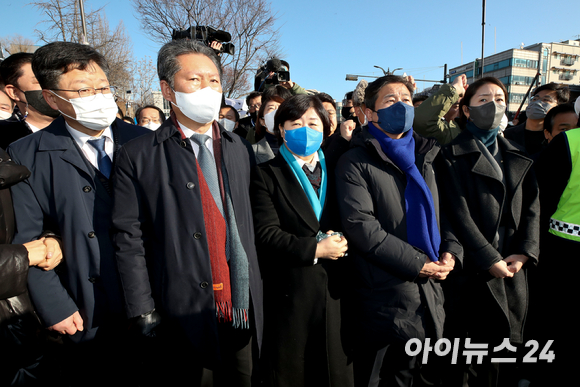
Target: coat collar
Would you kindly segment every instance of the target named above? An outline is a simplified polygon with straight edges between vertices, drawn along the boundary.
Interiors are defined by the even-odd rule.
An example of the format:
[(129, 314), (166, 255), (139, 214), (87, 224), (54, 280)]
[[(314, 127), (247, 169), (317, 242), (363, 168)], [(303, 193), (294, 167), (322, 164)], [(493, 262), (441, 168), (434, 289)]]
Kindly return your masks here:
[[(509, 165), (509, 168), (504, 169), (504, 173), (507, 187), (513, 190), (522, 180), (534, 161), (525, 155), (524, 151), (502, 136), (498, 136), (497, 139), (499, 148), (505, 161), (504, 165)], [(482, 155), (474, 137), (469, 131), (464, 130), (450, 145), (453, 156), (460, 157), (472, 154), (479, 156), (472, 167), (472, 172), (498, 180), (494, 169), (487, 159)]]
[[(155, 131), (155, 135), (157, 143), (159, 144), (171, 138), (175, 137), (177, 141), (182, 141), (182, 135), (173, 121), (172, 117), (170, 117)], [(222, 139), (225, 139), (231, 142), (234, 140), (232, 134), (228, 131), (216, 121), (213, 122), (218, 126), (220, 133)]]
[(275, 158), (268, 163), (268, 167), (272, 170), (277, 183), (280, 187), (281, 191), (295, 212), (301, 217), (311, 230), (315, 233), (319, 232), (320, 225), (315, 213), (310, 204), (308, 198), (289, 165), (279, 152)]

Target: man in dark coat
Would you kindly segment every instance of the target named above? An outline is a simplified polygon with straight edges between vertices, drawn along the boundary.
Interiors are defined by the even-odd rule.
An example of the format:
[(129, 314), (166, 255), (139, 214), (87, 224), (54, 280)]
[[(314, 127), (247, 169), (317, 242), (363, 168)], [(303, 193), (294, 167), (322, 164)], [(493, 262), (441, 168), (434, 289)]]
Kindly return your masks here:
[(511, 140), (524, 147), (528, 155), (532, 156), (544, 149), (548, 142), (544, 135), (544, 119), (549, 110), (556, 106), (567, 103), (569, 99), (570, 92), (568, 86), (564, 85), (560, 85), (552, 82), (548, 84), (540, 86), (533, 91), (530, 102), (526, 109), (527, 120), (523, 123), (507, 129), (504, 134), (505, 138)]
[[(453, 268), (456, 258), (461, 259), (462, 249), (446, 227), (442, 227), (441, 242), (434, 253), (442, 258), (435, 262), (425, 251), (410, 243), (411, 233), (407, 231), (407, 223), (411, 222), (406, 209), (406, 189), (408, 177), (391, 157), (387, 156), (377, 134), (371, 134), (371, 130), (389, 137), (395, 143), (410, 140), (414, 141), (414, 163), (432, 199), (433, 221), (439, 224), (438, 193), (432, 165), (439, 149), (434, 140), (428, 140), (409, 131), (412, 124), (412, 114), (403, 115), (406, 119), (401, 126), (408, 129), (397, 134), (386, 132), (387, 125), (400, 126), (396, 123), (379, 118), (377, 111), (388, 109), (399, 102), (410, 106), (413, 87), (405, 78), (387, 75), (370, 84), (365, 91), (366, 114), (369, 123), (357, 137), (353, 135), (351, 149), (340, 158), (336, 172), (337, 193), (344, 232), (349, 242), (353, 261), (354, 315), (358, 322), (354, 364), (355, 385), (378, 385), (379, 381), (401, 386), (410, 386), (416, 374), (415, 359), (405, 354), (405, 343), (410, 339), (441, 338), (444, 318), (442, 288), (433, 279), (444, 279)], [(410, 202), (409, 207), (420, 204)]]
[(162, 350), (154, 356), (148, 377), (153, 383), (180, 385), (187, 382), (197, 386), (201, 383), (205, 368), (213, 371), (214, 385), (250, 386), (252, 371), (252, 361), (260, 345), (263, 320), (262, 313), (262, 287), (256, 254), (249, 192), (250, 172), (254, 157), (250, 144), (237, 135), (228, 132), (216, 122), (221, 103), (221, 66), (213, 51), (200, 43), (188, 40), (175, 40), (163, 46), (158, 55), (158, 70), (163, 97), (172, 103), (173, 115), (158, 130), (129, 143), (121, 150), (115, 173), (113, 218), (117, 259), (125, 296), (127, 316), (133, 319), (144, 335), (155, 334)]
[[(102, 383), (104, 378), (121, 373), (123, 364), (104, 354), (121, 355), (115, 348), (121, 345), (121, 329), (124, 325), (122, 296), (110, 233), (111, 221), (111, 194), (109, 184), (109, 174), (119, 146), (149, 130), (115, 120), (117, 108), (107, 77), (108, 66), (103, 56), (89, 46), (73, 43), (55, 42), (39, 48), (34, 55), (32, 65), (47, 102), (63, 114), (46, 128), (12, 144), (8, 150), (14, 161), (29, 168), (32, 177), (12, 188), (17, 227), (14, 243), (22, 243), (37, 239), (46, 228), (62, 237), (63, 247), (66, 262), (55, 271), (29, 270), (29, 287), (38, 315), (48, 329), (63, 335), (66, 345), (61, 364), (72, 367), (64, 373), (75, 384), (89, 372), (95, 377), (86, 383)], [(104, 149), (94, 144), (93, 140), (100, 141)]]
[[(0, 149), (0, 345), (1, 349), (0, 354), (0, 385), (16, 385), (33, 384), (34, 380), (40, 378), (39, 363), (42, 356), (42, 349), (38, 334), (41, 326), (30, 299), (27, 287), (27, 281), (29, 266), (39, 266), (46, 270), (52, 270), (60, 261), (62, 257), (59, 245), (54, 238), (42, 238), (38, 240), (21, 244), (10, 244), (14, 235), (15, 226), (14, 215), (9, 187), (22, 181), (30, 176), (30, 171), (24, 166), (15, 164), (4, 150)], [(55, 242), (48, 243), (49, 239)]]
[(46, 102), (42, 96), (42, 90), (33, 72), (31, 65), (33, 54), (29, 53), (20, 52), (11, 55), (0, 63), (0, 76), (4, 85), (4, 90), (7, 96), (17, 105), (18, 114), (15, 114), (11, 119), (0, 121), (0, 148), (5, 149), (13, 142), (21, 138), (46, 127), (59, 115), (59, 112), (51, 108)]

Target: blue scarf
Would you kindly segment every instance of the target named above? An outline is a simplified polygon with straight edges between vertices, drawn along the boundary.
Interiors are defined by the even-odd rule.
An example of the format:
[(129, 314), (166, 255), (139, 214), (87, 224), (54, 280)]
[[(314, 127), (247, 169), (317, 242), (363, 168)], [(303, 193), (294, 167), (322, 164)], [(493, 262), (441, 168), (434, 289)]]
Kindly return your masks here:
[(415, 144), (412, 127), (402, 138), (396, 140), (392, 139), (369, 122), (368, 127), (369, 133), (378, 140), (384, 153), (396, 166), (404, 172), (407, 182), (404, 195), (406, 208), (407, 238), (408, 243), (424, 251), (431, 261), (437, 261), (441, 242), (432, 195), (424, 179), (415, 164)]
[(319, 221), (321, 216), (326, 194), (327, 178), (326, 164), (325, 163), (324, 155), (321, 149), (318, 150), (318, 154), (321, 167), (321, 185), (319, 191), (321, 195), (317, 195), (315, 191), (302, 168), (299, 165), (293, 154), (288, 149), (285, 144), (284, 146), (280, 146), (279, 151), (291, 168), (304, 191), (313, 209), (316, 216)]
[(489, 130), (485, 130), (481, 129), (474, 124), (471, 120), (467, 120), (466, 129), (473, 134), (475, 138), (480, 140), (487, 148), (494, 143), (498, 134), (500, 129), (499, 126), (493, 129)]

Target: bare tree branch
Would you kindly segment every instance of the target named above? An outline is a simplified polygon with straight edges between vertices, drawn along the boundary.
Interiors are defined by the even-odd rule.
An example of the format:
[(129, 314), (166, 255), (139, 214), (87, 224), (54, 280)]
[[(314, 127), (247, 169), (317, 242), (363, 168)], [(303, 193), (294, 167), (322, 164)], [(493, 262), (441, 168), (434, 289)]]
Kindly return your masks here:
[(135, 11), (140, 17), (142, 27), (153, 41), (160, 43), (168, 42), (174, 29), (186, 29), (192, 26), (208, 26), (227, 31), (232, 35), (232, 42), (236, 48), (234, 56), (222, 55), (221, 59), (224, 70), (223, 90), (226, 97), (236, 97), (249, 92), (255, 74), (255, 70), (261, 61), (267, 58), (270, 53), (278, 51), (278, 36), (279, 32), (275, 27), (276, 16), (272, 11), (270, 3), (266, 0), (131, 0)]

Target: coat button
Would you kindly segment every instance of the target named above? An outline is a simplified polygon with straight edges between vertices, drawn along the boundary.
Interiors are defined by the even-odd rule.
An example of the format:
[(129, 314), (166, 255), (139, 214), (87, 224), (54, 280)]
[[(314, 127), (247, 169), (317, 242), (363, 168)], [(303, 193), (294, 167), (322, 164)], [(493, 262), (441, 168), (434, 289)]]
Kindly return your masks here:
[(89, 238), (93, 238), (95, 237), (95, 233), (96, 232), (92, 231), (87, 234)]
[(97, 280), (95, 279), (97, 278), (91, 277), (87, 280), (89, 280), (89, 282), (94, 284)]
[(186, 185), (187, 189), (191, 190), (194, 189), (195, 185), (193, 182), (188, 182)]
[(200, 239), (202, 235), (200, 234), (202, 233), (197, 232), (193, 234), (194, 239), (198, 240), (199, 239)]
[(200, 282), (200, 287), (203, 289), (207, 288), (209, 284), (207, 284), (209, 283), (205, 281), (201, 283)]
[(184, 140), (182, 140), (180, 144), (182, 148), (183, 146), (183, 148), (187, 147), (187, 142)]
[(83, 192), (88, 193), (92, 191), (92, 188), (89, 186), (84, 186), (83, 188)]

